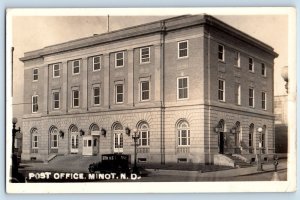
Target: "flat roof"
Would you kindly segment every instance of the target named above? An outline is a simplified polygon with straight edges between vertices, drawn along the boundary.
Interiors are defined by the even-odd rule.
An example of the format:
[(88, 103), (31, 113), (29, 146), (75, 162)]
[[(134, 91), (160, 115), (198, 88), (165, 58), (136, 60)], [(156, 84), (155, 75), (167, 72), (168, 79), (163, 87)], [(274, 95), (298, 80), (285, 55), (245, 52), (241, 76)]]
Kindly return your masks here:
[(191, 26), (204, 25), (204, 24), (218, 28), (223, 31), (228, 33), (265, 51), (276, 57), (279, 56), (272, 47), (257, 39), (219, 20), (212, 16), (204, 14), (200, 15), (183, 15), (179, 16), (156, 21), (148, 23), (130, 27), (125, 28), (113, 31), (106, 33), (98, 34), (94, 34), (93, 36), (81, 38), (65, 42), (44, 47), (44, 48), (32, 51), (25, 52), (24, 57), (20, 58), (21, 61), (25, 61), (43, 57), (44, 56), (56, 53), (64, 52), (72, 50), (100, 44), (108, 43), (128, 38), (144, 35), (179, 29)]

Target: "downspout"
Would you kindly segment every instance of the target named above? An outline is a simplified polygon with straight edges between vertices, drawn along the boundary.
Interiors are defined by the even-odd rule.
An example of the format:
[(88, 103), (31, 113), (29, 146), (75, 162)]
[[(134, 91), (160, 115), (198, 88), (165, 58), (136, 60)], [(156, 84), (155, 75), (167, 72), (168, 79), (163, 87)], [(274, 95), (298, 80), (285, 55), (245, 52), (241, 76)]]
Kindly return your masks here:
[(162, 165), (165, 164), (165, 76), (165, 34), (166, 29), (165, 25), (165, 21), (162, 21), (161, 24), (161, 37), (160, 46), (161, 50), (160, 52), (161, 56), (160, 63), (160, 68), (162, 71), (162, 87), (159, 89), (162, 89), (162, 93), (161, 110), (161, 133), (161, 163)]

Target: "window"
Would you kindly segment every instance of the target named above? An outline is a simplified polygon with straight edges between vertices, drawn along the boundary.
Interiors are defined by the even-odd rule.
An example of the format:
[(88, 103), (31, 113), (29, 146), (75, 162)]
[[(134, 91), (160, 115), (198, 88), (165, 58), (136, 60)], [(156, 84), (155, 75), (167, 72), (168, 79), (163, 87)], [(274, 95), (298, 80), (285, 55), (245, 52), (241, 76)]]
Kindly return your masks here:
[(249, 71), (254, 72), (254, 65), (253, 58), (249, 58)]
[(188, 57), (188, 41), (180, 41), (182, 42), (178, 42), (178, 58), (181, 58)]
[(266, 76), (266, 68), (264, 63), (261, 63), (261, 73), (265, 78)]
[(58, 129), (56, 127), (52, 127), (54, 128), (51, 128), (50, 133), (50, 144), (51, 148), (58, 148)]
[(235, 93), (235, 97), (236, 103), (237, 105), (241, 105), (241, 85), (240, 84), (236, 84)]
[(225, 101), (225, 81), (223, 80), (219, 80), (218, 85), (218, 99), (221, 101)]
[(73, 108), (78, 107), (79, 107), (79, 90), (75, 89), (77, 90), (72, 90), (72, 106)]
[(72, 69), (73, 75), (78, 74), (80, 74), (80, 61), (78, 60), (76, 60), (72, 62), (72, 67), (73, 71)]
[(53, 78), (61, 77), (60, 76), (60, 68), (59, 64), (54, 64), (53, 67)]
[(123, 84), (118, 84), (115, 86), (116, 98), (116, 103), (123, 103), (123, 99), (124, 93), (123, 88)]
[(100, 105), (100, 87), (97, 86), (93, 88), (93, 104), (96, 105)]
[(146, 48), (141, 48), (140, 51), (140, 63), (149, 63), (150, 61), (150, 47), (144, 47)]
[(235, 66), (238, 67), (240, 67), (240, 52), (236, 52), (235, 55), (235, 59), (234, 57), (235, 62)]
[(188, 77), (181, 77), (183, 78), (178, 78), (177, 81), (177, 99), (187, 99), (188, 97)]
[(31, 140), (32, 144), (31, 142), (31, 148), (33, 149), (37, 149), (38, 147), (38, 132), (36, 128), (33, 128), (31, 131)]
[(32, 97), (32, 113), (36, 113), (38, 110), (38, 97), (39, 96), (35, 95), (33, 96)]
[(54, 91), (56, 92), (53, 92), (53, 108), (55, 109), (59, 109), (60, 107), (60, 93), (58, 91)]
[(140, 83), (141, 91), (140, 89), (141, 93), (141, 101), (146, 101), (150, 99), (150, 86), (149, 81), (143, 81)]
[(181, 146), (189, 146), (190, 144), (190, 131), (188, 123), (184, 121), (183, 121), (179, 123), (178, 126), (177, 133), (178, 131), (178, 145)]
[(101, 68), (101, 57), (100, 56), (96, 56), (94, 57), (93, 58), (93, 71), (99, 71)]
[(221, 61), (225, 61), (225, 50), (224, 46), (219, 44), (218, 47), (218, 60)]
[(262, 95), (261, 99), (262, 97), (261, 101), (262, 99), (262, 109), (266, 110), (266, 93), (264, 92), (261, 93)]
[(254, 124), (251, 124), (249, 127), (249, 136), (248, 140), (249, 144), (248, 142), (249, 148), (249, 153), (252, 153), (253, 141), (254, 126)]
[(144, 124), (141, 125), (139, 130), (140, 140), (140, 146), (148, 146), (150, 145), (149, 138), (150, 138), (149, 135), (149, 129), (148, 125), (144, 123)]
[(249, 105), (250, 107), (254, 107), (254, 89), (253, 88), (249, 88)]
[(36, 69), (33, 69), (33, 81), (38, 81), (38, 68), (34, 68)]
[(264, 125), (263, 128), (263, 130), (261, 134), (261, 143), (263, 150), (262, 148), (262, 153), (265, 153), (266, 141), (266, 125)]
[(123, 67), (124, 65), (124, 52), (119, 52), (115, 54), (115, 65), (116, 69), (118, 67)]

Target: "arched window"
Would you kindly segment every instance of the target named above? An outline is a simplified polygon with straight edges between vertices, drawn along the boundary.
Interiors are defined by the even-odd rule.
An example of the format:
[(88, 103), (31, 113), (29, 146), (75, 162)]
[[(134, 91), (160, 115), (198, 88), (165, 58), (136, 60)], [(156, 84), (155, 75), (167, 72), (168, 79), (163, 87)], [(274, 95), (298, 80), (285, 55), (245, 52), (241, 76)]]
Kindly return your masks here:
[(34, 153), (38, 153), (38, 130), (36, 128), (32, 128), (30, 132), (31, 134), (31, 152)]
[(235, 135), (235, 146), (238, 147), (239, 146), (240, 136), (240, 123), (238, 120), (235, 125), (235, 130), (236, 128)]
[(249, 129), (249, 141), (248, 139), (249, 143), (249, 153), (252, 153), (253, 147), (253, 140), (254, 128), (254, 124), (252, 124), (254, 123), (250, 124)]
[(78, 127), (74, 125), (72, 125), (69, 130), (70, 130), (71, 140), (71, 153), (76, 153), (78, 152), (79, 140), (79, 134)]
[(53, 149), (57, 149), (58, 147), (58, 139), (59, 133), (57, 128), (53, 126), (53, 127), (50, 128), (50, 148)]
[(178, 137), (178, 146), (189, 146), (190, 144), (190, 131), (189, 124), (185, 121), (180, 121), (182, 122), (178, 123), (177, 129)]
[(150, 138), (149, 125), (148, 127), (147, 123), (144, 122), (140, 124), (138, 128), (139, 128), (140, 142), (140, 146), (149, 146), (150, 144)]
[(92, 135), (100, 135), (100, 129), (98, 125), (94, 123), (90, 126), (90, 131), (88, 132)]
[(122, 153), (123, 151), (123, 127), (120, 123), (116, 123), (113, 127), (114, 141), (114, 152), (118, 153)]

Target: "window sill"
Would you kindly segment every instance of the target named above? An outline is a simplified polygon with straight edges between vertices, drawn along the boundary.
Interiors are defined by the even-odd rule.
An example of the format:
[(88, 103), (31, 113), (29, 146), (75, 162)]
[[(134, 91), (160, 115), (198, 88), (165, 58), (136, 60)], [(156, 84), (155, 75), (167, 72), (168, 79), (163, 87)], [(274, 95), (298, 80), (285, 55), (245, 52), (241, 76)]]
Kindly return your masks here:
[(140, 65), (147, 65), (151, 63), (150, 61), (148, 62), (140, 62)]
[(219, 60), (218, 58), (218, 62), (225, 64), (226, 64), (225, 60)]
[(189, 57), (190, 56), (187, 56), (183, 57), (177, 57), (177, 60), (188, 59)]

